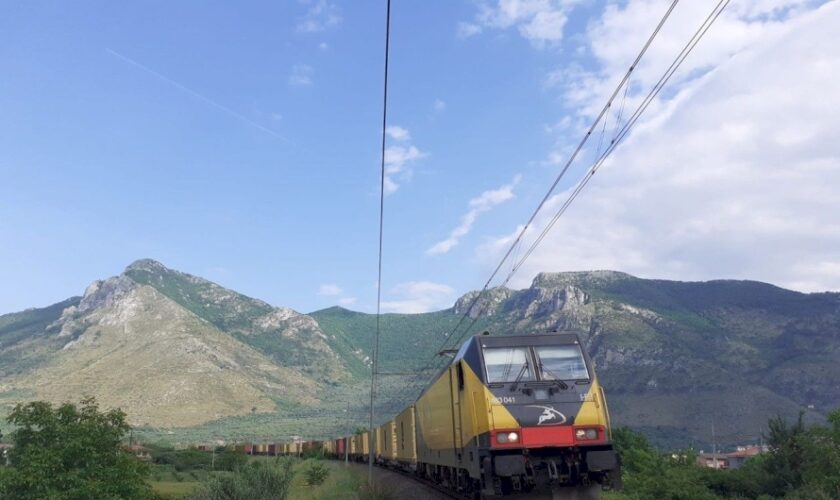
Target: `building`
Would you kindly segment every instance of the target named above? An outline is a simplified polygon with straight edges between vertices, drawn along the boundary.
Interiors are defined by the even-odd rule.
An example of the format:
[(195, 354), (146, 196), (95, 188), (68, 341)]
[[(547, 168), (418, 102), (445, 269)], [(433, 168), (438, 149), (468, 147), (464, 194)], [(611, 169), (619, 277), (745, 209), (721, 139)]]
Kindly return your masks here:
[(125, 447), (127, 451), (135, 455), (139, 459), (145, 461), (151, 461), (152, 459), (150, 450), (141, 444), (135, 443)]
[(747, 459), (762, 453), (767, 450), (762, 447), (753, 445), (755, 446), (738, 447), (735, 452), (729, 453), (727, 454), (728, 464), (728, 468), (733, 469), (739, 468), (745, 463)]
[(749, 458), (767, 451), (766, 446), (749, 445), (751, 446), (738, 446), (735, 451), (727, 453), (707, 453), (699, 452), (697, 459), (697, 465), (704, 467), (718, 469), (736, 469), (741, 467)]

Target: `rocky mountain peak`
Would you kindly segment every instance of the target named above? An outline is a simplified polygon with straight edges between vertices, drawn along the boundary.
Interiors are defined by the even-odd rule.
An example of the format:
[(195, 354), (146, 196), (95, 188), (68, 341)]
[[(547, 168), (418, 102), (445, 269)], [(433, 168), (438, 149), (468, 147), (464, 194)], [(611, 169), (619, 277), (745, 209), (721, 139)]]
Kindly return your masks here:
[(125, 276), (121, 275), (103, 280), (97, 280), (91, 283), (86, 289), (84, 295), (77, 305), (72, 305), (64, 309), (59, 319), (49, 325), (48, 329), (59, 330), (59, 337), (75, 336), (86, 327), (84, 316), (98, 309), (111, 306), (123, 298), (136, 286), (135, 282)]
[(78, 306), (78, 311), (80, 314), (105, 306), (109, 306), (118, 300), (128, 292), (136, 284), (127, 277), (121, 275), (103, 280), (97, 280), (90, 284), (85, 291), (84, 295)]
[(522, 310), (525, 318), (551, 314), (562, 311), (568, 315), (578, 315), (584, 306), (589, 303), (589, 297), (582, 289), (572, 285), (566, 285), (562, 287), (534, 287), (525, 291), (521, 298), (518, 309)]
[(136, 271), (150, 272), (155, 273), (168, 272), (171, 270), (156, 260), (146, 258), (135, 261), (125, 268), (125, 272)]
[(634, 277), (626, 273), (609, 270), (595, 270), (591, 271), (565, 272), (545, 272), (537, 274), (532, 283), (531, 288), (561, 288), (571, 285), (577, 286), (598, 284), (601, 285), (618, 281), (633, 279)]
[(479, 291), (472, 291), (465, 294), (456, 301), (453, 308), (454, 314), (464, 314), (468, 309), (472, 305), (468, 315), (472, 319), (479, 315), (486, 316), (491, 316), (495, 314), (499, 306), (514, 294), (513, 290), (503, 287), (490, 288), (482, 294), (480, 298), (476, 299), (482, 293)]

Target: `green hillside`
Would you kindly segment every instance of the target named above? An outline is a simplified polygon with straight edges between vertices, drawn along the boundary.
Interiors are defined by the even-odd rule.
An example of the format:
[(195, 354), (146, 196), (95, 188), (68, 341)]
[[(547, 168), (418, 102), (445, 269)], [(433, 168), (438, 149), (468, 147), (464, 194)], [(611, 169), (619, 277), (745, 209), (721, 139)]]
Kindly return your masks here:
[[(48, 307), (0, 316), (0, 411), (17, 401), (40, 398), (58, 401), (93, 393), (105, 404), (126, 409), (140, 436), (187, 443), (222, 438), (233, 440), (279, 440), (295, 435), (316, 438), (344, 433), (366, 423), (375, 315), (334, 307), (306, 314), (268, 304), (148, 259), (131, 264), (122, 275), (92, 283), (83, 295)], [(755, 441), (768, 417), (806, 412), (806, 421), (820, 421), (840, 400), (840, 293), (802, 294), (762, 283), (745, 281), (680, 282), (642, 279), (612, 271), (541, 274), (524, 290), (491, 289), (468, 311), (477, 294), (470, 291), (449, 309), (425, 314), (382, 314), (377, 395), (377, 420), (387, 419), (410, 403), (447, 358), (436, 354), (440, 347), (457, 347), (456, 340), (486, 330), (498, 335), (542, 333), (555, 330), (577, 330), (596, 365), (608, 395), (614, 423), (640, 429), (661, 446), (707, 445), (713, 422), (722, 445)]]

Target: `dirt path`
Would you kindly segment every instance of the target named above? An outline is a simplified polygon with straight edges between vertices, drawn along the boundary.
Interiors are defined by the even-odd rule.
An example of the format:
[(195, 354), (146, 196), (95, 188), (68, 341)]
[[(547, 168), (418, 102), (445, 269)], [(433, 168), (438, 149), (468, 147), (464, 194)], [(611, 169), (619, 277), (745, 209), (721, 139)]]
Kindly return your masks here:
[[(401, 474), (378, 467), (373, 467), (373, 473), (374, 481), (377, 486), (392, 494), (395, 499), (404, 500), (441, 500), (450, 498), (441, 493)], [(365, 464), (349, 464), (348, 466), (355, 469), (360, 476), (366, 478), (368, 473), (368, 466)]]
[[(375, 466), (373, 472), (375, 483), (392, 494), (394, 499), (403, 500), (429, 500), (448, 499), (449, 497), (410, 478)], [(600, 487), (594, 486), (587, 488), (557, 488), (550, 492), (535, 492), (527, 494), (499, 497), (505, 500), (597, 500), (600, 496)], [(358, 474), (365, 478), (367, 477), (367, 465), (361, 464), (348, 464)]]

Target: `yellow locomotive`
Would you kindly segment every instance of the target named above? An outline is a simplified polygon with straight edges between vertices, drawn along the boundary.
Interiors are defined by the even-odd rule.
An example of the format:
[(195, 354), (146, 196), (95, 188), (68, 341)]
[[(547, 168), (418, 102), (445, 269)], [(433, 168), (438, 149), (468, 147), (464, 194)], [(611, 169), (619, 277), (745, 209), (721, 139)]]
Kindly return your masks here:
[(606, 488), (619, 488), (621, 484), (619, 461), (611, 443), (609, 415), (603, 390), (598, 382), (591, 360), (581, 347), (578, 335), (571, 333), (553, 333), (537, 335), (507, 336), (476, 335), (466, 341), (451, 361), (423, 392), (415, 403), (375, 430), (372, 439), (367, 433), (337, 440), (334, 449), (343, 450), (342, 441), (349, 442), (348, 454), (358, 461), (366, 461), (371, 440), (377, 463), (409, 471), (471, 497), (496, 496), (531, 490), (543, 486), (587, 486), (599, 484)]
[(464, 343), (452, 361), (423, 393), (415, 404), (416, 421), (417, 473), (465, 492), (477, 491), (495, 495), (532, 489), (536, 485), (549, 483), (572, 485), (600, 483), (608, 487), (618, 487), (620, 480), (618, 461), (610, 441), (609, 415), (603, 391), (597, 380), (592, 365), (575, 334), (548, 334), (520, 336), (476, 335)]

